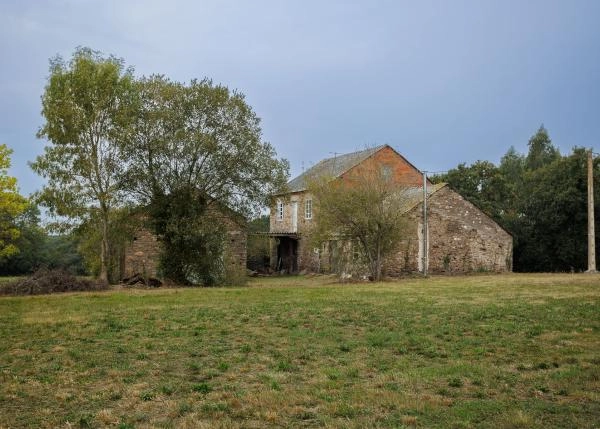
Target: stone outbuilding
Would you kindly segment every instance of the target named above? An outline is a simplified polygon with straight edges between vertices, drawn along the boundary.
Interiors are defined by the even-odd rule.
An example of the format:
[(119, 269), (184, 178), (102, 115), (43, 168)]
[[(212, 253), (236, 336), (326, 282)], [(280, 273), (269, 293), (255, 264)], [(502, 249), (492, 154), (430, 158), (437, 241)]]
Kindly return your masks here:
[[(159, 238), (147, 228), (140, 226), (134, 233), (130, 240), (126, 243), (121, 264), (121, 278), (128, 278), (137, 274), (147, 277), (162, 278), (159, 267), (161, 248), (161, 243)], [(217, 204), (209, 205), (208, 213), (214, 221), (223, 226), (226, 232), (225, 251), (222, 255), (226, 272), (235, 275), (245, 275), (247, 254), (246, 250), (247, 238), (247, 224), (245, 219), (240, 215), (227, 208), (216, 208)]]
[(512, 271), (512, 236), (490, 217), (455, 191), (448, 184), (443, 183), (428, 186), (427, 209), (427, 258), (424, 258), (423, 225), (423, 188), (412, 188), (414, 197), (407, 202), (406, 215), (408, 222), (408, 235), (401, 243), (399, 251), (393, 260), (386, 262), (386, 273), (391, 276), (423, 270), (423, 263), (427, 264), (428, 272), (439, 273), (500, 272)]
[(320, 177), (343, 180), (377, 170), (381, 172), (408, 195), (404, 205), (407, 222), (407, 236), (399, 245), (399, 252), (385, 263), (384, 270), (387, 275), (394, 276), (412, 272), (423, 271), (423, 264), (427, 263), (428, 272), (437, 273), (465, 273), (477, 271), (503, 272), (512, 270), (512, 236), (481, 210), (460, 195), (446, 184), (433, 184), (427, 180), (427, 219), (428, 233), (426, 259), (423, 235), (423, 174), (401, 155), (388, 145), (325, 159), (288, 183), (288, 193), (274, 196), (270, 217), (271, 257), (271, 268), (276, 271), (292, 273), (304, 271), (315, 272), (341, 271), (336, 265), (341, 260), (352, 261), (353, 257), (339, 258), (340, 254), (353, 252), (352, 245), (331, 240), (317, 248), (310, 244), (310, 230), (318, 221), (318, 215), (313, 208), (313, 199), (308, 189), (309, 180)]

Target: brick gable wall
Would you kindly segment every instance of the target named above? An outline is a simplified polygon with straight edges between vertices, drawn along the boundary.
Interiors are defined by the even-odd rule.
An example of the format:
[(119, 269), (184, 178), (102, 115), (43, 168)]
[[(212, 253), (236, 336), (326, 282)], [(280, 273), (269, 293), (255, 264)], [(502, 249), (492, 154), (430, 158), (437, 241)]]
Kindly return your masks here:
[(422, 173), (413, 166), (389, 146), (385, 146), (366, 160), (350, 169), (340, 177), (347, 181), (351, 181), (353, 177), (361, 177), (365, 175), (379, 170), (386, 167), (390, 169), (391, 179), (394, 183), (411, 186), (422, 186), (423, 178)]

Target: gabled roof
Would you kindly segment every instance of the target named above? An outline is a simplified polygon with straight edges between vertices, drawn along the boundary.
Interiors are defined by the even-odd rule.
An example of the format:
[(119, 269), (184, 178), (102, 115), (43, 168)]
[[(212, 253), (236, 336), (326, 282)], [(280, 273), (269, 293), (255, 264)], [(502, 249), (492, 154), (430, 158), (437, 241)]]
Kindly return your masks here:
[(340, 176), (355, 166), (359, 164), (388, 145), (382, 145), (372, 148), (347, 154), (338, 155), (334, 157), (328, 158), (321, 161), (300, 175), (288, 182), (288, 192), (298, 192), (306, 190), (307, 186), (307, 182), (309, 178), (329, 177), (336, 178)]
[[(423, 202), (423, 187), (409, 187), (407, 188), (401, 188), (399, 195), (402, 201), (401, 210), (403, 213), (407, 213), (417, 206)], [(427, 185), (427, 192), (428, 198), (430, 197), (441, 189), (447, 186), (447, 183), (436, 183), (438, 184)]]
[[(408, 188), (404, 188), (399, 192), (403, 202), (400, 210), (405, 214), (411, 211), (423, 202), (423, 187), (410, 187)], [(440, 190), (446, 187), (456, 193), (448, 183), (439, 183), (435, 184), (427, 185), (427, 191), (428, 199)], [(466, 198), (459, 194), (458, 195), (466, 202), (478, 210), (485, 216), (489, 218), (505, 232), (512, 237), (512, 234), (476, 205)]]

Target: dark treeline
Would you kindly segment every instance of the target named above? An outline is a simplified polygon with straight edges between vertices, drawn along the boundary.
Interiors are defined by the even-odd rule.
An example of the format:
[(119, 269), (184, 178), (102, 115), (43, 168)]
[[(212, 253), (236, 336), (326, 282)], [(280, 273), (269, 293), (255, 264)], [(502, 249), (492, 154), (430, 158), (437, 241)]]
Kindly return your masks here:
[[(570, 154), (562, 156), (553, 144), (546, 130), (542, 125), (529, 141), (528, 154), (520, 154), (511, 146), (497, 166), (488, 161), (477, 161), (471, 165), (461, 164), (444, 175), (437, 176), (432, 180), (447, 182), (466, 198), (483, 210), (514, 236), (514, 271), (523, 272), (584, 271), (587, 267), (587, 150), (575, 147)], [(596, 214), (600, 203), (600, 184), (598, 180), (598, 162), (594, 160), (595, 182), (595, 208)]]
[(81, 239), (75, 234), (50, 235), (40, 224), (40, 211), (35, 205), (30, 204), (25, 211), (17, 218), (15, 223), (20, 233), (14, 244), (20, 251), (0, 259), (0, 276), (18, 276), (32, 273), (41, 268), (56, 269), (62, 269), (78, 275), (88, 274), (84, 262), (84, 258), (78, 249)]

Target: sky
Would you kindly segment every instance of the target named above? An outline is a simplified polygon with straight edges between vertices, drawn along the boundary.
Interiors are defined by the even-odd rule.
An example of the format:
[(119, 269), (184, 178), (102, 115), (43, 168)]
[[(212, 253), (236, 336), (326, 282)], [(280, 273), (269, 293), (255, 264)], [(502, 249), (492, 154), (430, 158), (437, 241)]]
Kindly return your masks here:
[(326, 157), (388, 143), (421, 170), (442, 172), (463, 163), (487, 160), (497, 163), (510, 146), (526, 153), (528, 140), (543, 122), (560, 153), (568, 154), (575, 145), (600, 149), (600, 11), (600, 1), (505, 0), (385, 1), (240, 0), (236, 1), (70, 0), (0, 0), (0, 141), (14, 150), (10, 173), (18, 178), (21, 193), (26, 195), (42, 187), (44, 182), (27, 167), (48, 143), (34, 136), (43, 122), (40, 99), (48, 78), (49, 59), (59, 54), (67, 60), (79, 45), (123, 58), (137, 76), (159, 74), (184, 82), (205, 77), (243, 93), (261, 120), (263, 138), (274, 146), (279, 156), (290, 160), (292, 177)]

